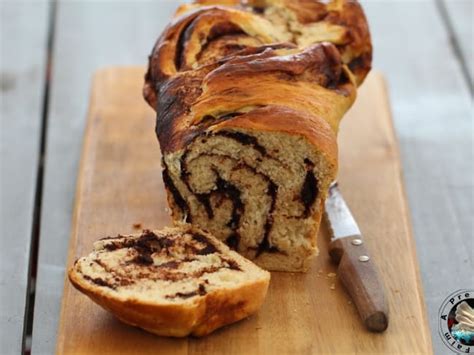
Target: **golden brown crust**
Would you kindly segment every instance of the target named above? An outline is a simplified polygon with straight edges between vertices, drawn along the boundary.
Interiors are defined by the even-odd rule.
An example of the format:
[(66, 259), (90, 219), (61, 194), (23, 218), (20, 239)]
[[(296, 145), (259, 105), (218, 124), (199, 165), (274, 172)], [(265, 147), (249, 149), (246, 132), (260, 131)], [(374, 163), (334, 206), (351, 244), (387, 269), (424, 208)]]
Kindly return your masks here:
[[(194, 7), (177, 18), (170, 24), (157, 42), (150, 56), (149, 68), (145, 80), (144, 95), (149, 104), (158, 111), (157, 132), (164, 153), (184, 148), (204, 127), (198, 123), (204, 118), (215, 117), (217, 105), (224, 112), (230, 113), (244, 106), (261, 106), (284, 99), (283, 105), (302, 104), (298, 109), (327, 120), (336, 132), (339, 121), (355, 99), (355, 86), (362, 81), (370, 69), (371, 55), (370, 37), (364, 15), (359, 5), (351, 1), (333, 1), (327, 5), (313, 0), (290, 1), (251, 1), (243, 3), (236, 1), (199, 1)], [(297, 49), (291, 44), (271, 44), (285, 36), (267, 33), (272, 29), (271, 21), (257, 13), (256, 9), (280, 9), (282, 6), (295, 14), (303, 26), (321, 25), (332, 26), (343, 30), (335, 41), (337, 48), (329, 43), (309, 46), (305, 49)], [(235, 6), (206, 6), (210, 4), (223, 4)], [(285, 91), (295, 92), (289, 97)], [(207, 119), (206, 126), (213, 124)], [(342, 67), (345, 62), (349, 67)]]
[[(158, 335), (180, 337), (189, 335), (204, 336), (223, 326), (233, 323), (254, 314), (262, 305), (269, 285), (270, 275), (267, 273), (233, 286), (219, 287), (207, 290), (205, 294), (184, 299), (178, 302), (166, 301), (157, 297), (152, 300), (143, 298), (139, 293), (133, 295), (121, 293), (121, 289), (110, 287), (104, 282), (98, 283), (80, 268), (80, 260), (69, 269), (68, 276), (74, 287), (89, 297), (96, 303), (113, 314), (125, 323), (136, 326)], [(229, 251), (227, 247), (205, 233), (189, 226), (181, 226), (180, 230), (187, 233), (191, 232), (206, 236), (213, 244), (219, 253)], [(241, 258), (242, 262), (249, 263)]]
[[(173, 152), (184, 148), (198, 135), (203, 133), (211, 126), (220, 122), (224, 116), (252, 107), (278, 107), (272, 104), (278, 101), (280, 109), (286, 107), (295, 111), (287, 123), (300, 121), (305, 122), (325, 120), (336, 133), (341, 116), (352, 104), (355, 98), (354, 84), (346, 74), (340, 62), (340, 55), (331, 44), (319, 44), (295, 53), (295, 48), (289, 45), (268, 46), (253, 50), (246, 50), (247, 55), (240, 57), (224, 59), (219, 63), (207, 65), (198, 70), (183, 72), (165, 81), (162, 86), (157, 121), (157, 134), (163, 152)], [(315, 130), (310, 127), (297, 131), (303, 136), (312, 134)], [(265, 121), (269, 126), (273, 125), (272, 120), (262, 118), (260, 128)], [(269, 109), (263, 112), (277, 117), (279, 109), (273, 113)], [(301, 112), (301, 118), (296, 116), (295, 112)], [(316, 146), (318, 141), (311, 139)], [(334, 134), (330, 139), (336, 140)], [(309, 115), (314, 118), (308, 121)]]
[[(262, 44), (277, 42), (277, 39), (268, 33), (269, 22), (249, 12), (227, 7), (212, 6), (194, 9), (175, 19), (166, 29), (155, 45), (149, 60), (149, 68), (145, 79), (144, 96), (152, 107), (156, 109), (156, 88), (164, 80), (176, 74), (180, 71), (188, 70), (194, 67), (196, 63), (205, 64), (199, 59), (206, 58), (201, 53), (206, 44), (216, 38), (226, 35), (239, 35), (246, 41), (251, 40), (250, 47), (257, 47)], [(235, 43), (229, 43), (229, 48), (224, 51), (219, 50), (220, 54), (228, 54), (248, 47), (246, 45)], [(253, 34), (248, 37), (248, 33)]]
[(342, 58), (354, 75), (358, 85), (361, 85), (371, 68), (372, 58), (372, 47), (369, 29), (365, 15), (360, 5), (355, 1), (339, 1), (341, 10), (329, 12), (326, 20), (331, 23), (341, 25), (347, 29), (345, 36), (345, 44), (337, 47), (341, 50)]
[[(163, 156), (163, 174), (174, 221), (184, 220), (210, 230), (229, 245), (237, 245), (239, 252), (262, 266), (274, 270), (304, 271), (316, 249), (316, 237), (328, 186), (337, 176), (337, 134), (340, 121), (355, 100), (357, 88), (370, 70), (372, 50), (367, 22), (359, 3), (351, 0), (199, 0), (179, 8), (176, 17), (158, 40), (151, 54), (148, 71), (145, 78), (144, 97), (157, 113), (156, 130)], [(253, 186), (260, 186), (259, 192), (251, 191)], [(218, 170), (226, 162), (226, 170)]]
[(236, 53), (243, 49), (281, 42), (295, 42), (302, 48), (312, 44), (327, 41), (336, 45), (342, 56), (343, 63), (348, 65), (355, 76), (356, 82), (360, 85), (371, 68), (372, 50), (368, 26), (362, 9), (356, 1), (346, 0), (334, 0), (327, 3), (315, 0), (291, 0), (215, 1), (203, 0), (191, 5), (184, 5), (177, 11), (178, 16), (166, 29), (156, 43), (150, 56), (149, 67), (144, 88), (144, 95), (149, 104), (155, 109), (157, 104), (156, 92), (163, 81), (181, 71), (195, 69), (200, 66), (217, 61), (225, 56)]
[(69, 279), (75, 288), (87, 295), (96, 303), (113, 314), (122, 321), (130, 325), (139, 327), (157, 335), (179, 337), (190, 335), (199, 336), (204, 336), (223, 326), (236, 322), (253, 314), (260, 308), (265, 298), (269, 283), (268, 281), (261, 281), (246, 285), (232, 292), (219, 290), (211, 292), (188, 307), (174, 304), (149, 304), (134, 300), (123, 301), (113, 297), (109, 292), (86, 281), (72, 267), (68, 273)]

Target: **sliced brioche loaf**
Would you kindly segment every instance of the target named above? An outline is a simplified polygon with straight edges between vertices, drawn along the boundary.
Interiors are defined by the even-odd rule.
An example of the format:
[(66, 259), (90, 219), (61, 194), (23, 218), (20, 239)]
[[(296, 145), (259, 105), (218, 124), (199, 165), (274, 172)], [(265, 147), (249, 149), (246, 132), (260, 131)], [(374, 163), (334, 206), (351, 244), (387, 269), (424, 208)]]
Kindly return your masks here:
[(245, 257), (267, 270), (282, 271), (307, 271), (317, 253), (317, 236), (329, 187), (337, 176), (338, 164), (337, 135), (340, 121), (356, 99), (357, 88), (363, 81), (371, 67), (372, 49), (368, 25), (361, 7), (356, 0), (196, 0), (179, 8), (175, 18), (158, 39), (151, 53), (143, 91), (145, 99), (156, 112), (156, 131), (162, 153), (163, 178), (173, 219), (177, 222), (185, 221), (208, 231)]
[(189, 335), (202, 336), (210, 333), (218, 328), (242, 319), (256, 312), (262, 304), (268, 288), (270, 274), (244, 258), (210, 235), (188, 225), (156, 231), (144, 231), (139, 235), (108, 237), (94, 243), (94, 251), (87, 256), (79, 259), (69, 271), (69, 279), (77, 289), (89, 296), (92, 300), (115, 315), (124, 322), (144, 329), (155, 334), (176, 337)]

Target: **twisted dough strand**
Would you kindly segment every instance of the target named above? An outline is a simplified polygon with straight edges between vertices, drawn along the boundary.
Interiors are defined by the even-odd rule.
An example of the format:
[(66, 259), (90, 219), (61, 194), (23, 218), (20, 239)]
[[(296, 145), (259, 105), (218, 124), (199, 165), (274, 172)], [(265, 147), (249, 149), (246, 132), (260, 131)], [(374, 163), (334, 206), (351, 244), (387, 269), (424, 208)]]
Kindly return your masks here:
[(297, 271), (306, 270), (310, 259), (316, 252), (316, 236), (328, 187), (337, 173), (337, 146), (336, 137), (340, 120), (355, 100), (357, 86), (362, 83), (370, 68), (372, 49), (366, 20), (358, 3), (347, 0), (334, 0), (327, 4), (314, 0), (278, 0), (218, 1), (203, 0), (181, 7), (172, 23), (168, 26), (153, 48), (145, 80), (144, 97), (157, 112), (156, 131), (163, 154), (164, 179), (174, 219), (194, 223), (214, 233), (245, 256), (270, 269)]

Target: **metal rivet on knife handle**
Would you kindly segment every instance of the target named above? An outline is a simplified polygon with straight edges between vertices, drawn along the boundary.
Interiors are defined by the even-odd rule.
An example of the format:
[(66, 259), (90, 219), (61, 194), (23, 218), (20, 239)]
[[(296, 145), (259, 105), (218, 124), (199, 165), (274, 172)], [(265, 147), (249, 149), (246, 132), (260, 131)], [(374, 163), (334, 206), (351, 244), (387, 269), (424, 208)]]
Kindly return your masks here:
[(369, 256), (365, 255), (361, 255), (363, 256), (359, 256), (359, 261), (364, 262), (366, 262), (370, 260)]
[(361, 239), (353, 239), (351, 242), (353, 245), (358, 246), (364, 243), (363, 242)]

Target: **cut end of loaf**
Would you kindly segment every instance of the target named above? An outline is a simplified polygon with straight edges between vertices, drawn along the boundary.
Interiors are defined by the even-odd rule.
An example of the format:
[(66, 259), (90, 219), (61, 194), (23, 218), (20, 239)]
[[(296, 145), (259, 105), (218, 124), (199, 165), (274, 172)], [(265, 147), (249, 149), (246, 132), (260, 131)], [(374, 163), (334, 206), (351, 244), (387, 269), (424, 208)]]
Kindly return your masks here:
[[(317, 253), (316, 240), (323, 209), (325, 194), (336, 173), (336, 163), (328, 157), (327, 149), (316, 148), (303, 136), (297, 134), (298, 122), (293, 123), (291, 135), (280, 130), (279, 118), (264, 113), (265, 119), (274, 119), (272, 127), (276, 131), (248, 129), (252, 123), (252, 112), (245, 116), (217, 126), (198, 138), (183, 151), (164, 156), (164, 178), (175, 220), (183, 220), (209, 231), (233, 249), (267, 270), (282, 271), (307, 271), (312, 259)], [(288, 125), (292, 116), (287, 112), (280, 126)], [(303, 123), (301, 129), (308, 130)], [(256, 122), (263, 123), (261, 117)], [(325, 127), (329, 134), (331, 128)]]
[(269, 283), (270, 275), (236, 253), (207, 233), (190, 226), (186, 225), (176, 228), (168, 228), (161, 231), (145, 231), (139, 235), (110, 237), (99, 240), (94, 245), (94, 251), (87, 256), (77, 260), (69, 272), (69, 277), (74, 286), (126, 323), (140, 327), (156, 334), (170, 336), (205, 335), (222, 326), (242, 319), (256, 312), (263, 302)]

